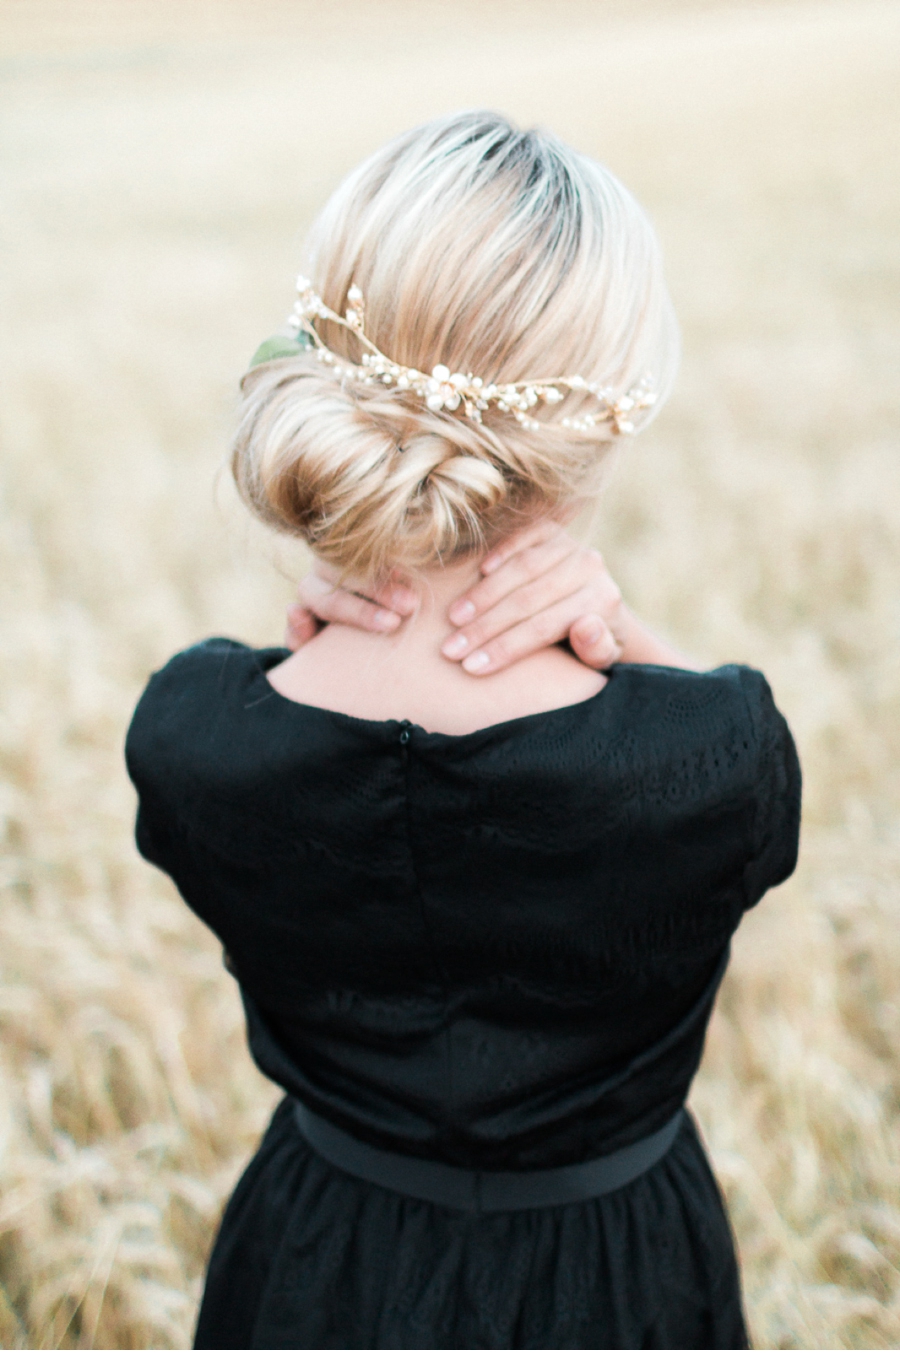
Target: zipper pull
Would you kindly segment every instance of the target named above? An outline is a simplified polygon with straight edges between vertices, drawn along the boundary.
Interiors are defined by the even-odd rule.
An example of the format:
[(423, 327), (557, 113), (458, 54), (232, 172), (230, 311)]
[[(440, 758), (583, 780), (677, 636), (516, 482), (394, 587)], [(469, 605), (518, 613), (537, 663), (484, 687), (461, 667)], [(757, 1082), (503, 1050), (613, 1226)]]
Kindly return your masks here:
[(403, 720), (400, 725), (401, 730), (398, 739), (401, 746), (406, 748), (410, 741), (412, 724), (409, 720)]

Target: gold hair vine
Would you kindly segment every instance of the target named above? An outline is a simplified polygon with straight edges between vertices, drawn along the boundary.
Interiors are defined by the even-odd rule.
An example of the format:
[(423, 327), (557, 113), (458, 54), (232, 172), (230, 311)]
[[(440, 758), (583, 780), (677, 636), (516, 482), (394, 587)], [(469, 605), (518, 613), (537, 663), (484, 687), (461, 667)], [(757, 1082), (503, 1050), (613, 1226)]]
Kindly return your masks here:
[[(364, 333), (365, 306), (362, 291), (354, 284), (348, 290), (346, 314), (342, 317), (327, 307), (305, 276), (297, 278), (298, 299), (288, 323), (296, 343), (314, 347), (320, 361), (368, 385), (381, 384), (417, 394), (432, 412), (453, 412), (462, 407), (467, 417), (481, 424), (483, 411), (494, 405), (502, 411), (511, 413), (527, 430), (537, 430), (543, 425), (529, 414), (539, 403), (554, 404), (563, 400), (568, 392), (579, 391), (595, 398), (601, 410), (580, 418), (560, 418), (561, 427), (586, 433), (599, 424), (609, 423), (616, 434), (634, 433), (634, 414), (656, 402), (648, 377), (616, 400), (613, 392), (579, 376), (490, 384), (471, 374), (453, 373), (443, 363), (435, 366), (430, 375), (390, 360)], [(364, 349), (360, 364), (354, 364), (330, 351), (313, 325), (316, 318), (331, 320), (354, 334)], [(258, 351), (256, 362), (287, 354), (283, 350), (262, 354), (276, 340), (271, 340)]]

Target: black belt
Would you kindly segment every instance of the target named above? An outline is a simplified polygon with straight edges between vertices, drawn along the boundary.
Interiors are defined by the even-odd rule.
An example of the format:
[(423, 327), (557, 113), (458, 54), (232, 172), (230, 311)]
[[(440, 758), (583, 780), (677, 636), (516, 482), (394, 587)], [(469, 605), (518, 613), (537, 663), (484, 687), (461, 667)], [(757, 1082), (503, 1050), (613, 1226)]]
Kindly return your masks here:
[(379, 1186), (418, 1199), (461, 1210), (493, 1212), (560, 1206), (601, 1196), (625, 1186), (654, 1166), (669, 1150), (685, 1117), (682, 1108), (660, 1129), (633, 1144), (596, 1159), (575, 1165), (520, 1172), (467, 1169), (373, 1147), (348, 1134), (294, 1099), (294, 1110), (298, 1127), (310, 1146), (323, 1158), (342, 1171)]

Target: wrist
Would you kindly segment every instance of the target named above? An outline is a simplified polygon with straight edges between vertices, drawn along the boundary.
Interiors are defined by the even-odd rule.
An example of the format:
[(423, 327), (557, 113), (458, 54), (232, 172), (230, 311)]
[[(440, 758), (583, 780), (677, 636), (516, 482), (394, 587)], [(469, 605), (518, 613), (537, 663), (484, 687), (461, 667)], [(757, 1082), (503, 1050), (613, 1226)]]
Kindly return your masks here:
[(621, 662), (677, 667), (697, 671), (700, 666), (679, 650), (657, 635), (626, 606), (622, 605), (621, 620), (616, 626), (616, 636), (622, 648)]

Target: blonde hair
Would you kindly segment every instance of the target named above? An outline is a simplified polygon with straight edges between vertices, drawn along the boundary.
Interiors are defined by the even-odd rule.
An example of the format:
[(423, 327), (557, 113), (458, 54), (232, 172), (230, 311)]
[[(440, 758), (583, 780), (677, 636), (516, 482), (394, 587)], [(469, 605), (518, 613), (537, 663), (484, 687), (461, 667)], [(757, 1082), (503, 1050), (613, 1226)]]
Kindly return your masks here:
[[(359, 166), (333, 194), (311, 231), (306, 270), (328, 307), (342, 315), (353, 283), (366, 295), (366, 333), (395, 362), (429, 372), (437, 363), (499, 383), (576, 373), (622, 395), (650, 372), (659, 408), (672, 384), (678, 355), (677, 332), (652, 226), (634, 199), (610, 172), (543, 131), (520, 131), (499, 114), (469, 113), (442, 118), (398, 137)], [(445, 411), (434, 412), (409, 391), (368, 386), (341, 377), (307, 353), (262, 363), (245, 374), (232, 465), (242, 498), (266, 523), (301, 537), (344, 575), (372, 579), (396, 567), (414, 570), (490, 544), (530, 518), (594, 495), (612, 434), (608, 424), (587, 434), (562, 427), (560, 413), (577, 413), (583, 395), (535, 413), (540, 429), (525, 430), (511, 416), (492, 409), (482, 425)], [(319, 321), (318, 329), (333, 352), (357, 360), (354, 337), (332, 322)]]

